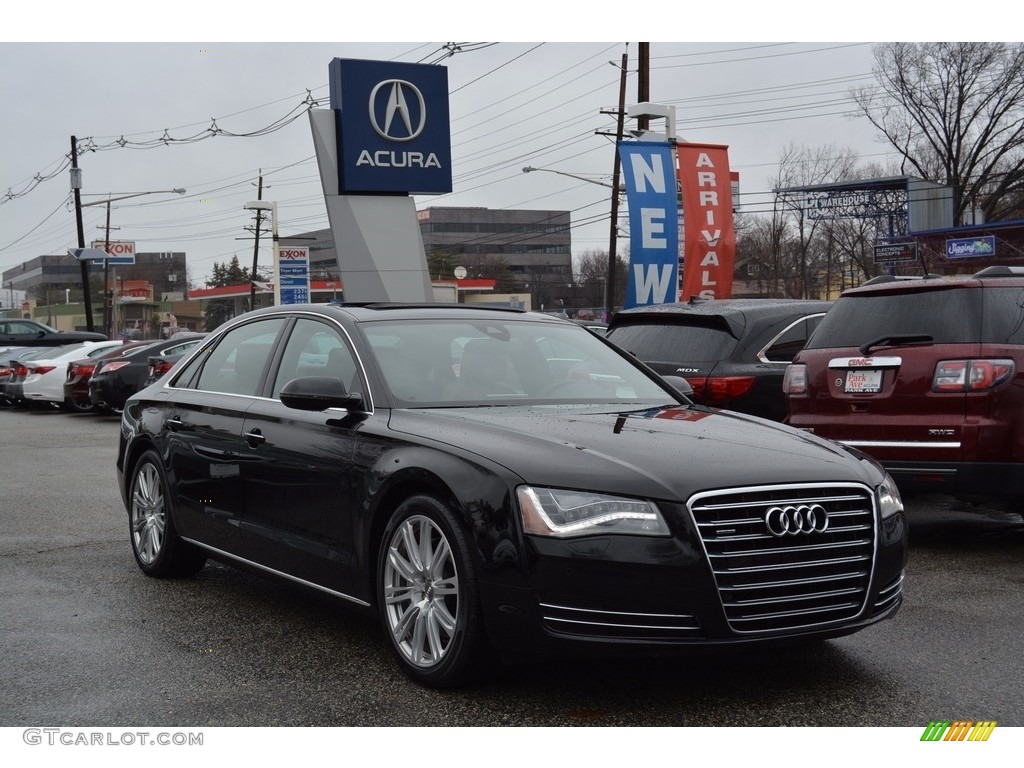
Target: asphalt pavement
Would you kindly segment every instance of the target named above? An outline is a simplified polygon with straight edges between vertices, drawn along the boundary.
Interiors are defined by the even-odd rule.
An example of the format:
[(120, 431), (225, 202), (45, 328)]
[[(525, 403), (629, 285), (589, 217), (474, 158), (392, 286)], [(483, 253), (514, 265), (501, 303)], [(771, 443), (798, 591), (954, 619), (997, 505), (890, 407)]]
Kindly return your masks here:
[(1018, 513), (967, 505), (942, 497), (909, 500), (911, 553), (904, 605), (895, 619), (848, 637), (799, 648), (680, 653), (661, 658), (536, 660), (501, 666), (474, 688), (456, 692), (426, 691), (407, 680), (394, 665), (376, 623), (316, 594), (213, 562), (191, 580), (154, 580), (136, 568), (128, 541), (127, 518), (115, 481), (114, 463), (119, 422), (114, 416), (0, 409), (0, 727), (69, 724), (84, 726), (746, 726), (924, 726), (935, 719), (996, 720), (1003, 726), (1024, 726), (1024, 668), (1019, 659), (1024, 626), (1024, 523)]

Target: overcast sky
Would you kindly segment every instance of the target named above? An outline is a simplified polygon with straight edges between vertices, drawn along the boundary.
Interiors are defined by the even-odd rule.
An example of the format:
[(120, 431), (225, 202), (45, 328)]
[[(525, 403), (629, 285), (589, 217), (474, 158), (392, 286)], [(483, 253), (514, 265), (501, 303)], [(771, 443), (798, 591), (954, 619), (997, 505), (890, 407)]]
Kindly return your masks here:
[[(454, 192), (416, 198), (416, 205), (571, 210), (574, 253), (608, 247), (609, 189), (551, 172), (521, 173), (529, 165), (609, 183), (613, 160), (612, 140), (598, 132), (614, 132), (614, 117), (605, 113), (618, 102), (620, 56), (628, 54), (627, 104), (637, 102), (637, 42), (461, 43), (445, 58), (445, 42), (356, 43), (246, 42), (246, 38), (295, 40), (294, 17), (274, 25), (283, 5), (263, 12), (263, 27), (236, 30), (233, 19), (207, 17), (209, 24), (192, 24), (190, 13), (109, 34), (97, 13), (83, 22), (81, 5), (64, 28), (51, 23), (61, 11), (25, 23), (25, 33), (0, 43), (0, 97), (6, 111), (0, 129), (0, 271), (39, 255), (64, 253), (77, 242), (66, 167), (72, 134), (87, 151), (81, 158), (84, 203), (102, 200), (103, 196), (186, 188), (187, 195), (151, 194), (112, 205), (111, 239), (135, 240), (138, 251), (186, 251), (193, 283), (201, 287), (214, 262), (251, 261), (250, 214), (242, 205), (254, 198), (261, 169), (266, 183), (264, 199), (278, 201), (282, 236), (328, 226), (304, 101), (311, 98), (327, 109), (328, 64), (334, 57), (441, 63), (449, 70)], [(850, 88), (872, 84), (872, 43), (847, 42), (651, 42), (651, 101), (676, 106), (680, 139), (728, 145), (732, 169), (740, 172), (743, 209), (764, 210), (780, 153), (788, 145), (854, 148), (867, 162), (884, 163), (894, 159), (863, 118), (851, 117)], [(503, 13), (517, 17), (491, 26), (492, 33), (574, 37), (574, 27), (563, 19), (549, 29), (526, 11), (533, 3), (503, 5)], [(763, 37), (806, 37), (816, 31), (825, 40), (876, 27), (874, 23), (801, 31), (777, 20), (763, 29)], [(391, 26), (339, 15), (337, 37), (353, 36), (354, 27), (382, 35)], [(105, 205), (85, 207), (86, 240), (102, 239)], [(155, 38), (187, 39), (200, 31), (229, 42), (131, 42)], [(410, 6), (431, 18), (421, 31), (445, 32), (430, 5)], [(680, 36), (699, 37), (683, 13), (674, 13)], [(299, 30), (318, 32), (317, 11), (306, 12)], [(604, 22), (604, 34), (645, 31)], [(749, 20), (736, 29), (754, 39), (756, 35)], [(719, 17), (715, 28), (719, 35), (733, 30)], [(69, 42), (79, 38), (117, 42)]]

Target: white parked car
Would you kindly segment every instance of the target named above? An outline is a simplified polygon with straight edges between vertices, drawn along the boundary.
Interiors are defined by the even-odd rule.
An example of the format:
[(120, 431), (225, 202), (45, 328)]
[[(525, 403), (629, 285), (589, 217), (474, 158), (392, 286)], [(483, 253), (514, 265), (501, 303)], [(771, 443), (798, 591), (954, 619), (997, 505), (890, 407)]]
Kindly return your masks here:
[(44, 358), (34, 359), (25, 363), (27, 371), (23, 381), (21, 395), (24, 400), (41, 403), (50, 402), (59, 407), (64, 401), (64, 384), (67, 374), (67, 363), (74, 360), (97, 357), (124, 343), (119, 340), (106, 341), (80, 342), (55, 348)]

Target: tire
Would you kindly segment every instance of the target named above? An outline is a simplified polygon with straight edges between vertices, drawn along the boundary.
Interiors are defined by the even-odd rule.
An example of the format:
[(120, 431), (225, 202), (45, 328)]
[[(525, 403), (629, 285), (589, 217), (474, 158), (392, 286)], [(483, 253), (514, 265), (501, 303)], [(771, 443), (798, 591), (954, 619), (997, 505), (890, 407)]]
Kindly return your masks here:
[(479, 680), (489, 653), (480, 615), (478, 587), (469, 547), (463, 530), (447, 505), (432, 496), (418, 495), (405, 500), (394, 512), (385, 529), (378, 560), (377, 577), (377, 598), (383, 630), (402, 669), (416, 682), (432, 688), (452, 688)]
[(205, 563), (206, 556), (179, 538), (174, 527), (169, 488), (160, 458), (156, 452), (149, 450), (142, 455), (133, 469), (128, 500), (130, 539), (134, 556), (141, 570), (148, 575), (156, 577), (189, 576), (199, 571)]
[(74, 413), (89, 413), (97, 409), (91, 401), (83, 401), (70, 398), (64, 401), (62, 405), (62, 409), (67, 412)]

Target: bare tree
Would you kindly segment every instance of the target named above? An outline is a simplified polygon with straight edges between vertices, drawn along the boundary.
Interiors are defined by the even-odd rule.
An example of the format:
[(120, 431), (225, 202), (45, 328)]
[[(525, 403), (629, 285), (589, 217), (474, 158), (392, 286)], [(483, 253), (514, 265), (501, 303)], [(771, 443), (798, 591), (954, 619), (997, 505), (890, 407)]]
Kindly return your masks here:
[[(817, 237), (820, 220), (809, 218), (803, 196), (792, 197), (782, 196), (779, 200), (788, 213), (787, 233), (779, 233), (775, 256), (778, 261), (779, 277), (787, 283), (787, 295), (801, 298), (816, 297), (821, 287), (819, 283), (823, 273), (828, 273), (828, 239)], [(800, 147), (790, 144), (780, 154), (778, 175), (773, 182), (775, 190), (829, 183), (853, 179), (859, 158), (853, 150), (827, 145), (814, 148)]]
[(1024, 44), (995, 42), (953, 42), (911, 43), (891, 42), (874, 47), (876, 87), (851, 91), (861, 111), (902, 157), (902, 173), (913, 172), (927, 180), (951, 186), (954, 191), (954, 221), (961, 222), (967, 208), (980, 207), (989, 221), (1019, 214), (1024, 186)]
[[(605, 302), (605, 291), (608, 274), (608, 252), (599, 250), (587, 250), (574, 258), (575, 282), (577, 289), (578, 301), (587, 306), (594, 307), (602, 307)], [(615, 294), (615, 306), (619, 307), (623, 305), (626, 291), (628, 268), (628, 253), (624, 259), (622, 253), (616, 253)]]

